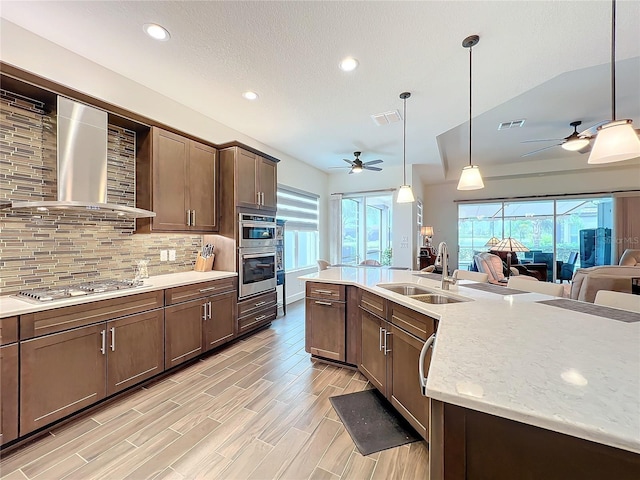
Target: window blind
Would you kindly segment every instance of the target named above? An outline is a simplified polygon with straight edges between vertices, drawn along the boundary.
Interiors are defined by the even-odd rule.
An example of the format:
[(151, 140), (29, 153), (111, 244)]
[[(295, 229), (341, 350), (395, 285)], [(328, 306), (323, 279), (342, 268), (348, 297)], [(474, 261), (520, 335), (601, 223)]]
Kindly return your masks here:
[(309, 231), (318, 231), (319, 219), (319, 207), (318, 196), (314, 194), (279, 185), (277, 192), (277, 217), (286, 221), (286, 230)]

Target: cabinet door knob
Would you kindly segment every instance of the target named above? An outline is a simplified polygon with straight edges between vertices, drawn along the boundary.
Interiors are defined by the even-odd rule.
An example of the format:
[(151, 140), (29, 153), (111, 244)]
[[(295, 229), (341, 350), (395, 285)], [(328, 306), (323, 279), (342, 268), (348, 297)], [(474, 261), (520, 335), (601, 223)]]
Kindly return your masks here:
[(111, 327), (110, 329), (111, 337), (111, 351), (115, 351), (115, 327)]

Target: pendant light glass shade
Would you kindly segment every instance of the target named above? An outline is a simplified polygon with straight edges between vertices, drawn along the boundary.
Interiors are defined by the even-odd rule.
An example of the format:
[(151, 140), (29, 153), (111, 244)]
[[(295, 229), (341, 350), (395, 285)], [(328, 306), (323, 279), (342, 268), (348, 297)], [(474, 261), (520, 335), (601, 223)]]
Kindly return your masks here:
[(472, 164), (471, 158), (472, 156), (472, 47), (476, 45), (479, 41), (479, 36), (473, 35), (464, 39), (462, 43), (463, 47), (469, 48), (469, 165), (464, 167), (461, 174), (457, 188), (459, 190), (475, 190), (484, 188), (484, 184), (478, 166)]
[(612, 0), (611, 29), (611, 85), (612, 121), (598, 128), (598, 132), (588, 160), (588, 164), (601, 164), (622, 161), (632, 159), (640, 156), (640, 140), (637, 134), (634, 130), (631, 120), (616, 120), (616, 90), (615, 67), (616, 23), (616, 0)]
[(602, 164), (632, 159), (640, 156), (640, 139), (634, 129), (630, 120), (620, 120), (622, 121), (611, 122), (600, 127), (593, 147), (588, 160), (588, 164)]
[(459, 190), (473, 190), (480, 189), (484, 188), (483, 180), (478, 166), (474, 165), (470, 165), (464, 167), (461, 174), (457, 188)]
[(410, 185), (402, 185), (399, 190), (396, 202), (399, 203), (411, 203), (415, 201), (414, 196)]
[(407, 184), (406, 177), (406, 99), (411, 96), (411, 92), (402, 92), (399, 97), (404, 101), (403, 116), (403, 183), (400, 187), (396, 201), (396, 203), (411, 203), (415, 201), (410, 185)]

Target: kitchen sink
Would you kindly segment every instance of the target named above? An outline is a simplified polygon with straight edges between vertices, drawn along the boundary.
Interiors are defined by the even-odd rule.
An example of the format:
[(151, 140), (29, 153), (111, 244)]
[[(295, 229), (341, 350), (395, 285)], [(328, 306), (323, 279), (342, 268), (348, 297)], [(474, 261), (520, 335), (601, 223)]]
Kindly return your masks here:
[(434, 304), (448, 304), (465, 302), (471, 300), (449, 295), (445, 295), (437, 291), (420, 286), (407, 284), (378, 284), (377, 286), (385, 289), (414, 299), (425, 303)]

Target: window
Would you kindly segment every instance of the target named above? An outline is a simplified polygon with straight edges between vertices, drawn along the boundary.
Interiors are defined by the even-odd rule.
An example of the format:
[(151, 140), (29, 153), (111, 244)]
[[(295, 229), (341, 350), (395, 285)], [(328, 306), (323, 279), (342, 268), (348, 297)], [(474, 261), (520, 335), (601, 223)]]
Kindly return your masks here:
[[(611, 245), (612, 201), (611, 197), (599, 197), (595, 198), (576, 198), (557, 200), (531, 200), (485, 203), (463, 203), (458, 206), (459, 268), (470, 268), (474, 253), (490, 250), (486, 243), (493, 235), (499, 239), (512, 237), (528, 247), (530, 251), (516, 254), (521, 263), (547, 263), (547, 281), (570, 277), (571, 269), (596, 265), (607, 265), (611, 263)], [(562, 268), (562, 264), (576, 258), (570, 269)]]
[(342, 222), (341, 255), (340, 262), (346, 264), (353, 263), (358, 264), (365, 260), (375, 260), (384, 265), (389, 265), (391, 261), (391, 216), (392, 194), (376, 194), (371, 196), (355, 195), (344, 195), (341, 201)]
[(284, 251), (285, 255), (285, 272), (315, 266), (318, 258), (319, 249), (318, 242), (318, 231), (319, 213), (318, 196), (310, 193), (279, 185), (277, 192), (277, 217), (285, 221)]

